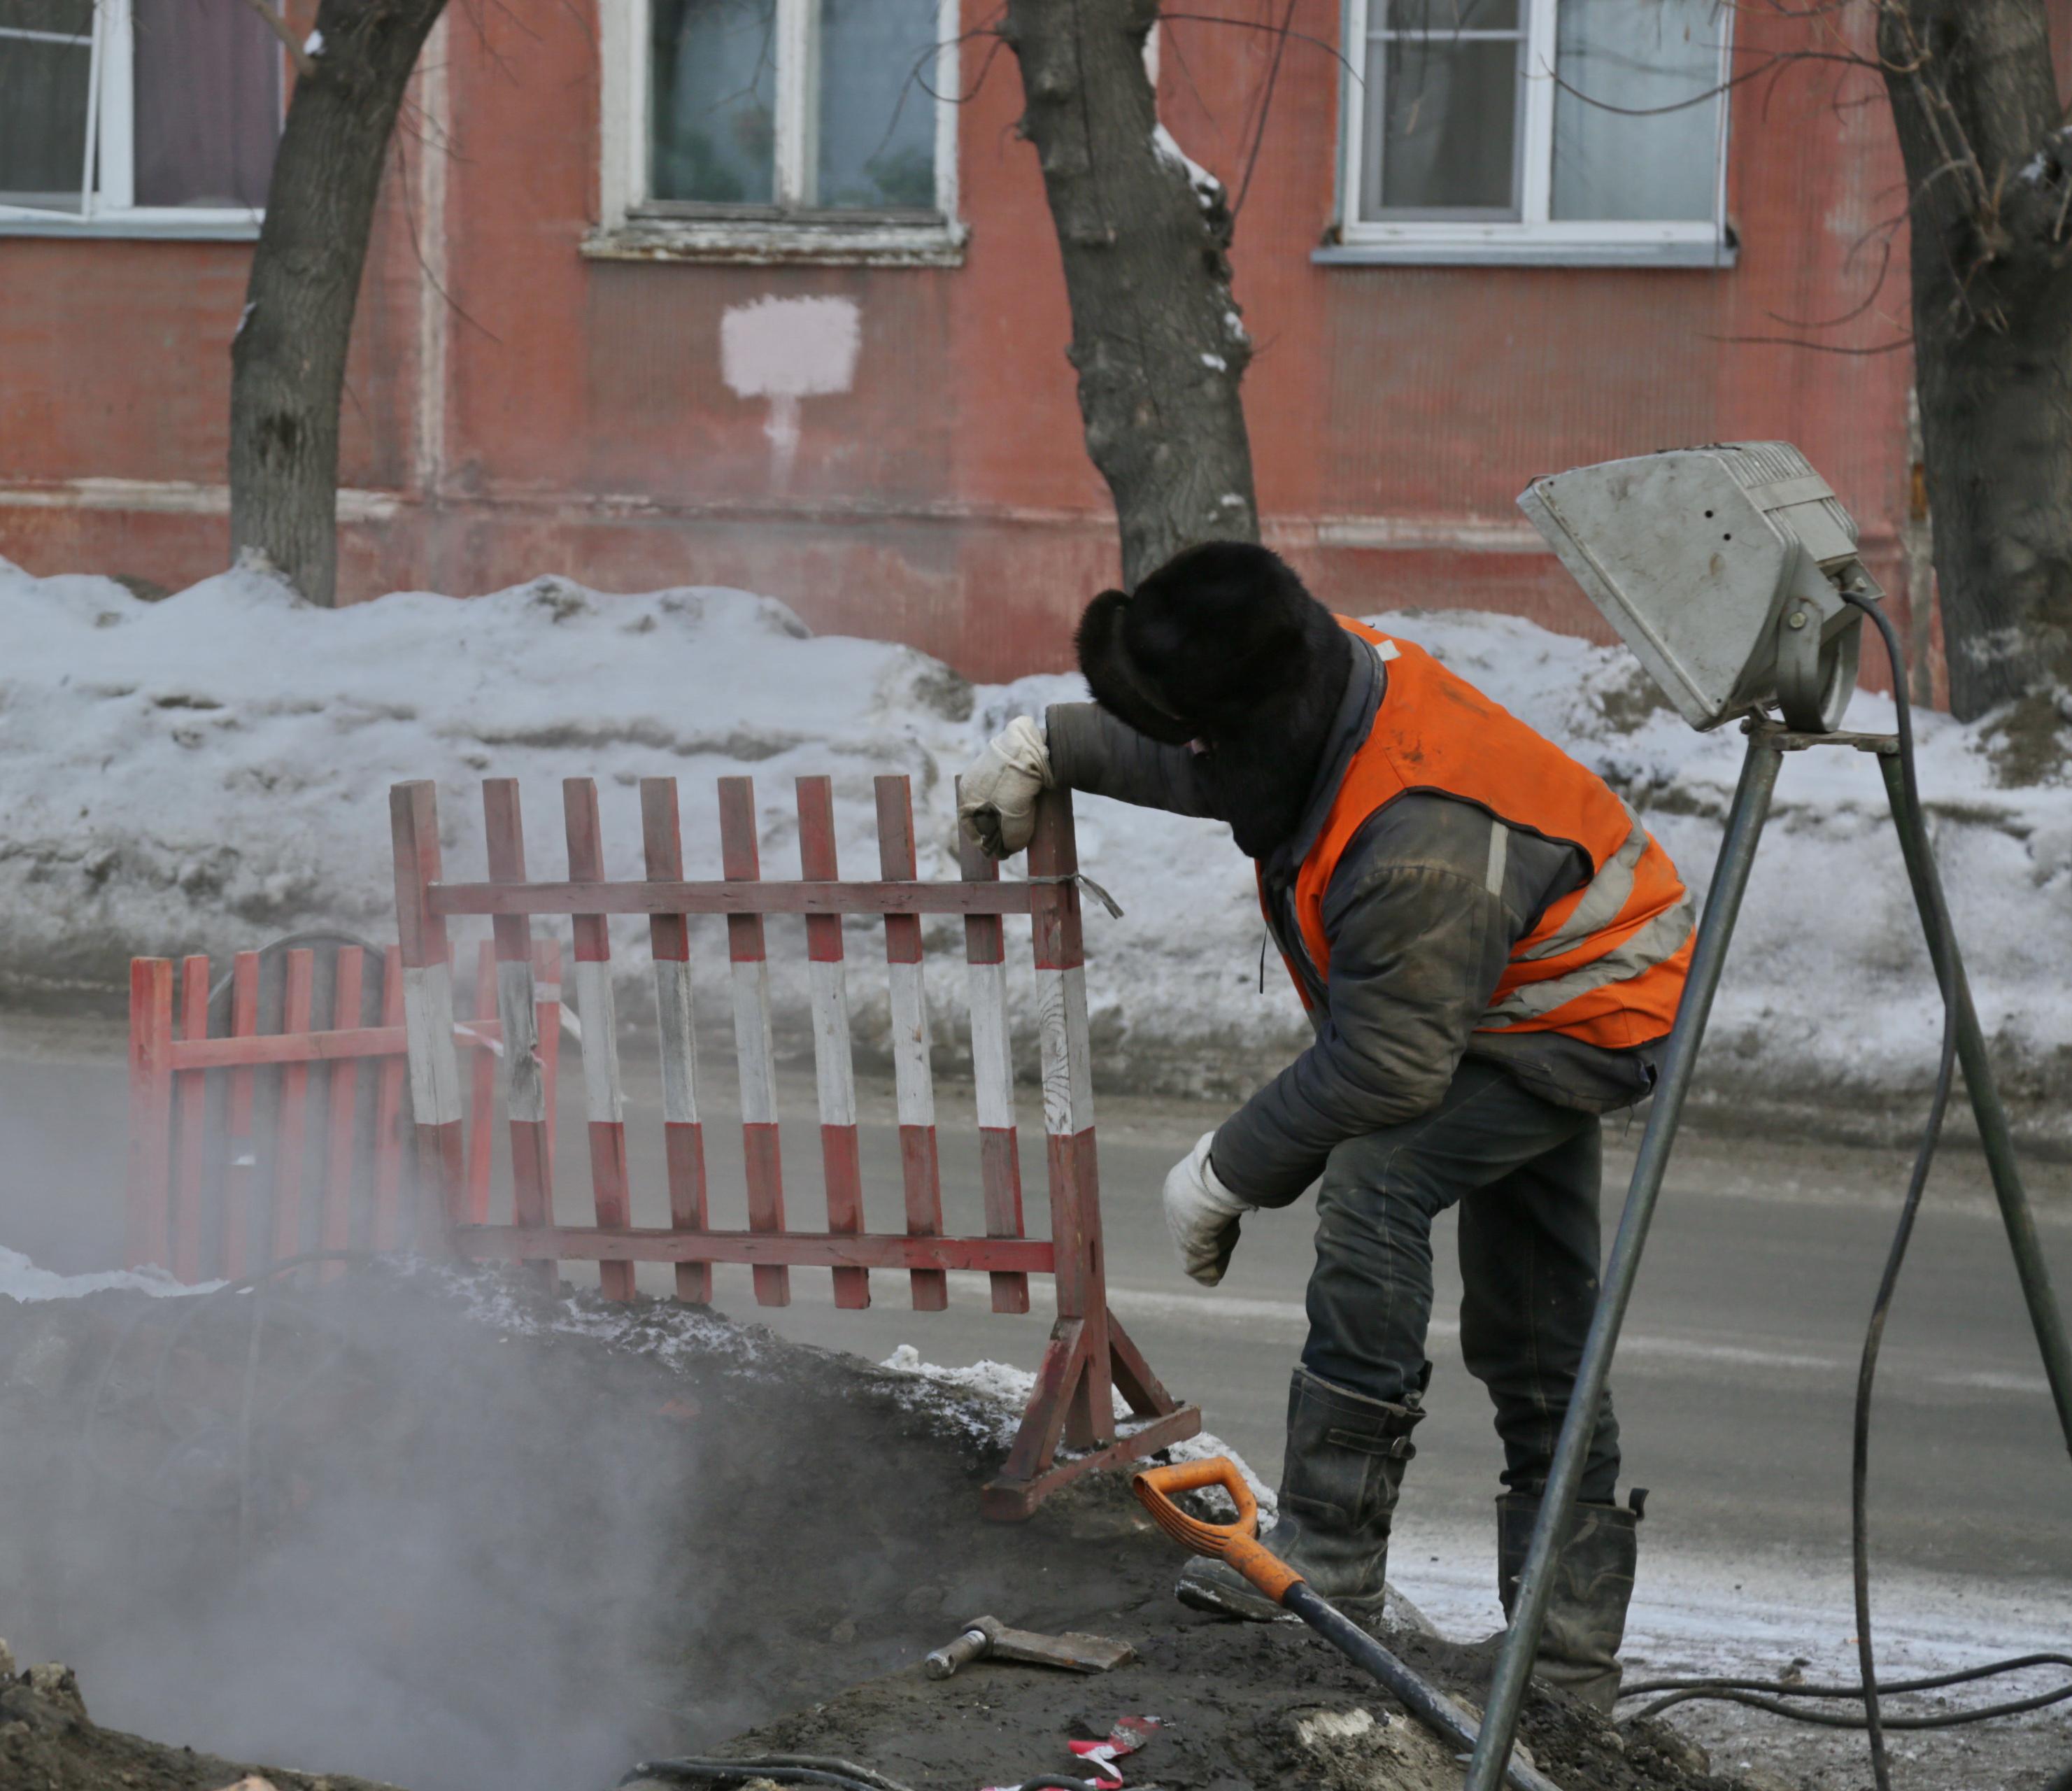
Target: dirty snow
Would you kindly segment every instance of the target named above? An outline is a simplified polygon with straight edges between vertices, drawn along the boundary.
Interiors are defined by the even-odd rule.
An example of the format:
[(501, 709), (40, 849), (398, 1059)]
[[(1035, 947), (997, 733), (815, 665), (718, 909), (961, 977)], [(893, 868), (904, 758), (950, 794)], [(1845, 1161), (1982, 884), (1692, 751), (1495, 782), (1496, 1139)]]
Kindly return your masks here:
[[(30, 577), (0, 562), (0, 604), (10, 644), (0, 690), (0, 994), (119, 984), (131, 952), (232, 951), (314, 926), (393, 938), (387, 786), (413, 777), (438, 783), (448, 875), (480, 875), (479, 779), (515, 776), (524, 793), (533, 875), (565, 875), (559, 779), (574, 772), (598, 780), (609, 875), (640, 875), (637, 780), (662, 772), (680, 778), (688, 875), (717, 876), (717, 777), (754, 776), (765, 875), (796, 875), (796, 776), (831, 774), (844, 872), (875, 871), (871, 776), (890, 770), (912, 777), (922, 876), (955, 875), (952, 779), (981, 741), (1012, 717), (1085, 695), (1077, 677), (1046, 674), (976, 689), (911, 648), (855, 638), (814, 637), (781, 603), (712, 587), (604, 596), (556, 578), (465, 601), (409, 591), (335, 611), (311, 608), (264, 575), (236, 570), (154, 604), (96, 576)], [(1708, 1079), (1735, 1098), (1884, 1100), (1926, 1082), (1938, 1036), (1934, 990), (1873, 761), (1826, 749), (1788, 762), (1708, 1042)], [(1089, 982), (1098, 1072), (1109, 1086), (1235, 1094), (1278, 1067), (1307, 1030), (1276, 965), (1259, 989), (1261, 933), (1250, 871), (1221, 826), (1079, 799), (1081, 861), (1127, 912), (1087, 912)], [(1921, 774), (1981, 1017), (2048, 1125), (2071, 1126), (2072, 1007), (2061, 995), (2072, 933), (2072, 787), (1999, 788), (1987, 727), (1922, 718)], [(1695, 886), (1706, 880), (1741, 759), (1738, 735), (1696, 735), (1657, 704), (1628, 656), (1503, 616), (1438, 611), (1373, 619), (1420, 642), (1605, 776), (1637, 805)], [(849, 928), (849, 992), (859, 1047), (884, 1054), (890, 1038), (881, 928), (865, 920)], [(950, 919), (927, 925), (938, 1062), (964, 1056), (961, 927)], [(779, 1044), (802, 1052), (809, 1036), (802, 928), (779, 916), (769, 927)], [(693, 927), (693, 969), (707, 1024), (726, 1025), (724, 929)], [(1033, 982), (1022, 945), (1011, 945), (1019, 1060), (1034, 1074)], [(617, 966), (637, 1020), (647, 965), (644, 927), (615, 927)], [(1849, 726), (1889, 728), (1890, 702), (1860, 694)], [(464, 966), (483, 933), (455, 929)]]
[(122, 1290), (161, 1298), (206, 1292), (224, 1284), (220, 1282), (191, 1286), (175, 1280), (167, 1271), (152, 1265), (137, 1270), (101, 1271), (66, 1275), (39, 1267), (24, 1254), (0, 1246), (0, 1297), (29, 1303), (78, 1298), (102, 1291)]
[[(1013, 1440), (1035, 1383), (1034, 1373), (986, 1358), (964, 1366), (944, 1366), (925, 1361), (914, 1345), (902, 1344), (878, 1365), (883, 1370), (915, 1381), (935, 1410), (951, 1409), (976, 1439), (1004, 1447)], [(1277, 1510), (1277, 1495), (1234, 1448), (1214, 1435), (1205, 1432), (1169, 1447), (1165, 1454), (1173, 1462), (1224, 1456), (1231, 1460), (1252, 1492), (1264, 1517), (1270, 1521)], [(1118, 1421), (1133, 1418), (1130, 1409), (1120, 1393), (1112, 1393), (1112, 1414)]]

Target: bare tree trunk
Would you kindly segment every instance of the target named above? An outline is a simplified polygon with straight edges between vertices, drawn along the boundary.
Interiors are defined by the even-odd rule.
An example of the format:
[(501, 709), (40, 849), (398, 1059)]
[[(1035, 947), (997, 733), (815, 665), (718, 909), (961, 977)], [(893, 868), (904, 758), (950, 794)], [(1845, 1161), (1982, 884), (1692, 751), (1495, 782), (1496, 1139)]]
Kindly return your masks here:
[(232, 554), (257, 550), (310, 600), (329, 606), (335, 599), (335, 518), (340, 402), (352, 323), (387, 148), (409, 76), (445, 0), (321, 0), (316, 22), (320, 47), (294, 87), (273, 169), (263, 225), (252, 263), (244, 317), (232, 345), (229, 471)]
[(1231, 293), (1231, 217), (1220, 184), (1188, 163), (1160, 127), (1142, 55), (1158, 0), (1008, 0), (1003, 34), (1019, 60), (1026, 105), (1019, 129), (1037, 147), (1063, 263), (1073, 324), (1071, 350), (1088, 452), (1111, 488), (1120, 527), (1124, 583), (1128, 588), (1184, 546), (1211, 539), (1257, 540), (1258, 525), (1248, 441), (1238, 386), (1252, 350)]
[(2072, 686), (2072, 150), (2054, 82), (2045, 0), (1879, 0), (1879, 48), (1910, 184), (1913, 318), (1925, 459), (1953, 712), (1964, 719), (2049, 682)]

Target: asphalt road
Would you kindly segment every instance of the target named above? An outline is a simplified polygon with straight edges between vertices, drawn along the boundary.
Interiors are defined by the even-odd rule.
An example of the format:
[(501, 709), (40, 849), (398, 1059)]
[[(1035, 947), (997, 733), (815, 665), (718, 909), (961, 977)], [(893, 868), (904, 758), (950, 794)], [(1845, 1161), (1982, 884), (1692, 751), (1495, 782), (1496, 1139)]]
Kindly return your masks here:
[[(1675, 1158), (1614, 1377), (1630, 1480), (1650, 1487), (1649, 1548), (1726, 1559), (1795, 1550), (1828, 1562), (1846, 1550), (1849, 1413), (1861, 1336), (1906, 1173), (1902, 1154), (1692, 1134)], [(1955, 1150), (1934, 1182), (1883, 1350), (1873, 1462), (1873, 1526), (1879, 1559), (1897, 1567), (2072, 1586), (2072, 1480), (1980, 1159)], [(1165, 1171), (1219, 1110), (1128, 1099), (1100, 1102), (1100, 1155), (1112, 1304), (1170, 1388), (1202, 1405), (1209, 1427), (1275, 1477), (1287, 1380), (1305, 1331), (1301, 1303), (1311, 1250), (1309, 1204), (1252, 1220), (1223, 1287), (1198, 1289), (1172, 1263), (1157, 1203)], [(123, 1084), (119, 1031), (102, 1021), (59, 1024), (0, 1019), (0, 1242), (62, 1270), (106, 1266), (119, 1250)], [(1028, 1317), (993, 1315), (981, 1276), (953, 1276), (950, 1311), (915, 1313), (897, 1273), (876, 1274), (871, 1311), (836, 1311), (824, 1272), (795, 1270), (788, 1307), (757, 1307), (745, 1268), (717, 1270), (717, 1304), (788, 1336), (882, 1358), (902, 1343), (944, 1365), (989, 1357), (1033, 1368), (1050, 1322), (1040, 1279)], [(1454, 1323), (1458, 1286), (1448, 1220), (1437, 1244), (1439, 1291), (1430, 1352), (1437, 1366), (1398, 1525), (1405, 1545), (1489, 1528), (1499, 1459), (1486, 1397), (1461, 1364)], [(947, 1211), (952, 1227), (980, 1229), (969, 1093), (947, 1085), (938, 1090)], [(652, 1067), (629, 1056), (627, 1073), (637, 1223), (661, 1220), (659, 1100)], [(784, 1160), (795, 1224), (820, 1224), (819, 1146), (809, 1081), (787, 1082)], [(860, 1089), (867, 1199), (874, 1225), (900, 1226), (898, 1155), (887, 1089)], [(2072, 1299), (2072, 1169), (2036, 1163), (2029, 1170), (2058, 1287)], [(565, 1221), (582, 1222), (588, 1199), (578, 1076), (563, 1077), (557, 1204)], [(738, 1134), (707, 1091), (716, 1223), (742, 1223)], [(1039, 1115), (1023, 1101), (1023, 1163), (1032, 1233), (1047, 1229)], [(1617, 1209), (1638, 1129), (1609, 1137), (1607, 1213)], [(643, 1266), (641, 1286), (664, 1291), (668, 1270)]]

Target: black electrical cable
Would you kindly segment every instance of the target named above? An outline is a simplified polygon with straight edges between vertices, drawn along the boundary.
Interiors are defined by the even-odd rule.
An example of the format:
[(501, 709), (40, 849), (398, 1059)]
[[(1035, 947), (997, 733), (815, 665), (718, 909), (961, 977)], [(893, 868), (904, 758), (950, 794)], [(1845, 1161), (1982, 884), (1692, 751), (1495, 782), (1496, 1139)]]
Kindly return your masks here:
[[(1922, 918), (1930, 930), (1944, 1022), (1931, 1104), (1865, 1333), (1853, 1412), (1852, 1469), (1852, 1566), (1861, 1682), (1854, 1686), (1798, 1686), (1777, 1682), (1721, 1678), (1660, 1679), (1624, 1688), (1620, 1698), (1669, 1693), (1636, 1714), (1650, 1716), (1681, 1702), (1708, 1698), (1740, 1703), (1801, 1722), (1867, 1731), (1877, 1791), (1892, 1791), (1883, 1731), (1948, 1729), (2072, 1701), (2072, 1683), (2025, 1698), (1933, 1716), (1885, 1716), (1881, 1698), (1986, 1679), (2040, 1665), (2072, 1666), (2072, 1657), (2049, 1653), (2016, 1657), (1927, 1678), (1881, 1683), (1877, 1678), (1869, 1604), (1867, 1495), (1871, 1400), (1883, 1333), (1942, 1127), (1954, 1078), (1959, 994), (1954, 979), (1958, 956), (1946, 911), (1935, 903)], [(1904, 816), (1896, 817), (1928, 846), (1917, 773), (1912, 717), (1903, 657), (1893, 623), (1862, 591), (1846, 589), (1840, 595), (1871, 620), (1883, 640), (1893, 679)], [(1848, 1698), (1864, 1704), (1862, 1717), (1797, 1708), (1792, 1698)], [(2047, 1791), (2072, 1791), (2072, 1768), (2066, 1768)]]
[[(1700, 1699), (1735, 1702), (1805, 1723), (1841, 1728), (1866, 1729), (1868, 1716), (1803, 1710), (1783, 1701), (1787, 1698), (1861, 1700), (1864, 1694), (1861, 1685), (1789, 1685), (1766, 1680), (1719, 1678), (1668, 1678), (1641, 1682), (1622, 1690), (1621, 1699), (1667, 1692), (1634, 1715), (1651, 1717), (1679, 1703)], [(1919, 1731), (1955, 1727), (2029, 1711), (2072, 1700), (2072, 1680), (2039, 1694), (1963, 1711), (1919, 1716), (1880, 1716), (1885, 1728)], [(2072, 1669), (2072, 1656), (2047, 1653), (2015, 1657), (1970, 1669), (1912, 1680), (1881, 1682), (1876, 1689), (1880, 1698), (1936, 1690), (2046, 1665)]]
[(753, 1763), (759, 1765), (816, 1769), (859, 1779), (884, 1791), (910, 1791), (902, 1781), (840, 1757), (806, 1754), (781, 1752), (756, 1756)]
[[(377, 977), (385, 973), (385, 948), (349, 932), (331, 928), (317, 928), (292, 933), (274, 940), (259, 948), (255, 955), (263, 959), (289, 949), (326, 944), (359, 948), (373, 961)], [(235, 981), (235, 965), (210, 988), (207, 999), (212, 1009)]]
[[(1866, 1330), (1852, 1419), (1852, 1544), (1853, 1586), (1865, 1722), (1877, 1791), (1892, 1791), (1875, 1665), (1869, 1595), (1867, 1497), (1871, 1403), (1877, 1359), (1889, 1311), (1905, 1260), (1946, 1114), (1955, 1071), (1959, 993), (1955, 979), (1957, 953), (1940, 906), (1923, 918), (1939, 934), (1933, 957), (1944, 1009), (1944, 1022), (1931, 1105)], [(1906, 665), (1893, 624), (1873, 601), (1858, 591), (1847, 590), (1842, 595), (1877, 628), (1885, 648), (1892, 681), (1902, 793), (1909, 813), (1903, 819), (1927, 849), (1925, 817), (1919, 797)]]
[[(849, 1762), (811, 1756), (779, 1756), (722, 1759), (682, 1756), (639, 1762), (618, 1781), (620, 1786), (631, 1785), (644, 1779), (735, 1785), (761, 1779), (781, 1785), (830, 1785), (840, 1791), (910, 1791), (900, 1782)], [(808, 1765), (793, 1763), (810, 1758), (816, 1763)]]

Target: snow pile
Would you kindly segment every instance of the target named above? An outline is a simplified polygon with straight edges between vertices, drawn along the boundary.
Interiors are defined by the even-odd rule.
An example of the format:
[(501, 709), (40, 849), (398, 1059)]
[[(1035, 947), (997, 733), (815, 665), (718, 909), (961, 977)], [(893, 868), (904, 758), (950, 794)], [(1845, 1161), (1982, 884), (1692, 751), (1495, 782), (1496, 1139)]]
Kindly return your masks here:
[[(637, 780), (660, 773), (679, 778), (688, 875), (718, 876), (716, 779), (754, 776), (765, 875), (798, 874), (795, 777), (831, 776), (844, 875), (878, 874), (871, 777), (888, 770), (912, 777), (922, 876), (956, 874), (952, 779), (985, 738), (1010, 718), (1085, 694), (1076, 677), (1044, 675), (976, 690), (925, 655), (885, 642), (815, 637), (779, 603), (707, 587), (604, 597), (557, 578), (465, 601), (406, 592), (334, 612), (307, 607), (266, 577), (234, 571), (152, 604), (98, 577), (30, 578), (0, 562), (0, 606), (10, 643), (0, 695), (0, 990), (118, 985), (131, 952), (224, 953), (323, 924), (393, 937), (387, 786), (421, 776), (438, 784), (447, 875), (482, 875), (479, 780), (515, 776), (524, 793), (532, 875), (565, 875), (560, 779), (575, 773), (598, 780), (608, 875), (642, 875)], [(1769, 1105), (1912, 1089), (1926, 1081), (1937, 1040), (1936, 997), (1874, 763), (1826, 748), (1788, 761), (1709, 1037), (1706, 1079), (1716, 1098)], [(1087, 904), (1096, 1070), (1108, 1086), (1240, 1093), (1297, 1048), (1306, 1029), (1277, 965), (1266, 964), (1251, 872), (1222, 826), (1079, 798), (1081, 861), (1127, 911), (1120, 921)], [(2072, 952), (2072, 788), (1999, 786), (1987, 729), (1922, 719), (1921, 775), (1977, 1003), (2020, 1109), (2063, 1126), (2072, 1077), (2072, 1009), (2059, 992)], [(1695, 886), (1708, 874), (1741, 759), (1738, 733), (1696, 736), (1655, 699), (1630, 657), (1505, 616), (1433, 611), (1384, 617), (1605, 776), (1639, 808)], [(947, 1068), (965, 1054), (960, 923), (927, 924), (938, 1060)], [(882, 1054), (889, 1035), (881, 924), (849, 926), (850, 995), (860, 1048)], [(780, 1044), (803, 1052), (808, 1036), (802, 924), (780, 916), (768, 925)], [(724, 930), (716, 920), (693, 928), (694, 974), (708, 1025), (726, 1028)], [(644, 927), (615, 926), (618, 968), (631, 997), (645, 985)], [(1011, 940), (1024, 1073), (1034, 1073), (1026, 945)], [(1889, 728), (1889, 702), (1860, 695), (1849, 725)], [(731, 1066), (715, 1060), (707, 1086), (725, 1099)], [(464, 966), (486, 929), (455, 929)]]
[(220, 1282), (191, 1285), (177, 1281), (167, 1271), (151, 1265), (138, 1270), (109, 1270), (65, 1275), (38, 1266), (26, 1254), (0, 1246), (0, 1297), (26, 1303), (72, 1299), (108, 1291), (137, 1292), (158, 1298), (207, 1292), (223, 1285)]

